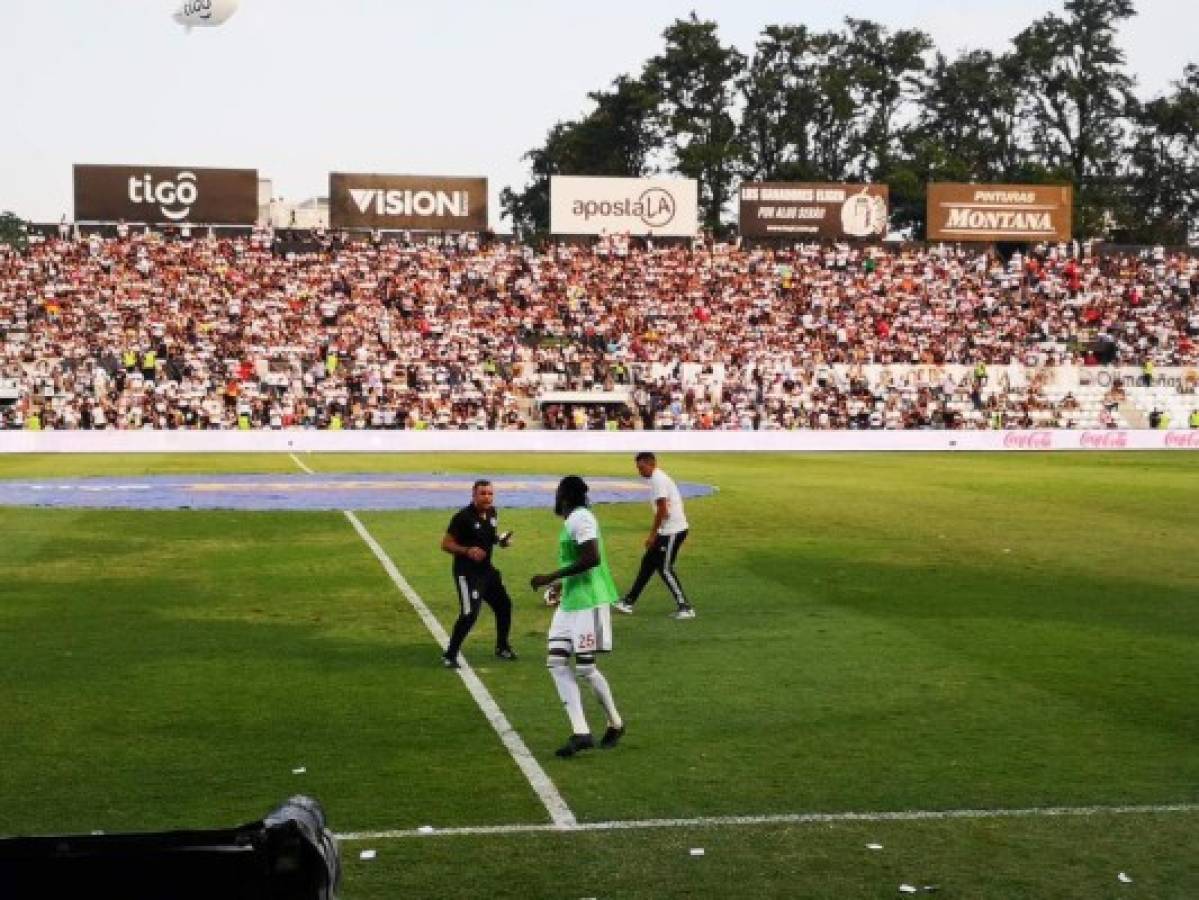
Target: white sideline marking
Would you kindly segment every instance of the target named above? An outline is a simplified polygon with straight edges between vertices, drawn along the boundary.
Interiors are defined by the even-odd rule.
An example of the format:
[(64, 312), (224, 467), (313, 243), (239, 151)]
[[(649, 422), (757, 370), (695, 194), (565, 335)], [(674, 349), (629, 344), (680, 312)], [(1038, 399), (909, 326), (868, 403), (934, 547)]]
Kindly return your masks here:
[[(534, 757), (523, 740), (509, 722), (488, 690), (464, 658), (460, 656), (461, 666), (458, 673), (478, 705), (548, 811), (552, 825), (542, 827), (551, 831), (578, 827), (577, 819), (547, 774)], [(371, 550), (402, 594), (407, 598), (439, 645), (443, 648), (448, 642), (449, 636), (421, 598), (404, 578), (386, 552), (351, 511), (345, 511), (344, 515)]]
[(315, 474), (313, 470), (308, 466), (294, 453), (290, 453), (289, 456), (295, 462), (297, 466), (307, 474)]
[(531, 824), (459, 827), (431, 830), (409, 829), (337, 834), (338, 839), (346, 841), (381, 840), (439, 836), (503, 835), (525, 833), (619, 831), (623, 830), (767, 825), (782, 824), (832, 824), (837, 823), (974, 819), (1076, 817), (1106, 815), (1181, 813), (1199, 812), (1199, 804), (1181, 804), (1126, 806), (1052, 807), (1043, 808), (876, 812), (819, 813), (634, 820), (576, 823), (567, 826)]

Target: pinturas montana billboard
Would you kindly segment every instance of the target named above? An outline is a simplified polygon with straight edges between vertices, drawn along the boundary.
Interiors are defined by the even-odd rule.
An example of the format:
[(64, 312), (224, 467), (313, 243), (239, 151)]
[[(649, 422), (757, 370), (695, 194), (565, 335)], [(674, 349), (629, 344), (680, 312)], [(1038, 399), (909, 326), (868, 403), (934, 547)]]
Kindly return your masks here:
[(556, 176), (551, 178), (551, 231), (556, 234), (570, 235), (628, 234), (642, 236), (691, 237), (698, 231), (698, 183), (691, 179), (635, 178)]
[(488, 187), (486, 178), (373, 174), (331, 173), (329, 182), (330, 223), (333, 228), (364, 228), (390, 230), (481, 231), (488, 227)]
[(74, 165), (75, 221), (121, 221), (153, 223), (189, 223), (253, 225), (258, 218), (258, 171), (253, 169), (214, 169), (210, 168), (116, 165)]
[(927, 193), (927, 232), (929, 241), (1010, 241), (1014, 242), (1069, 241), (1072, 233), (1072, 187), (1065, 185), (982, 185), (943, 183), (931, 183)]

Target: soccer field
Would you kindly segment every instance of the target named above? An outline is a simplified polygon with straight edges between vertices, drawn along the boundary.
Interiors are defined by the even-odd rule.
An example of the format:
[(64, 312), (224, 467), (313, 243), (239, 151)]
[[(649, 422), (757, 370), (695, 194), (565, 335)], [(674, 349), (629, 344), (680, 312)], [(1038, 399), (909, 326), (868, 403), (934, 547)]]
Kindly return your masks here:
[[(458, 675), (440, 668), (436, 640), (343, 512), (124, 511), (0, 508), (0, 835), (226, 826), (255, 819), (293, 792), (319, 797), (343, 841), (344, 897), (893, 897), (903, 882), (950, 897), (1197, 897), (1199, 882), (1199, 454), (818, 455), (668, 456), (661, 463), (676, 479), (715, 485), (719, 493), (687, 503), (693, 531), (678, 565), (699, 617), (674, 622), (665, 588), (655, 581), (632, 616), (615, 619), (616, 652), (601, 661), (629, 727), (619, 748), (561, 761), (552, 754), (569, 730), (543, 661), (549, 614), (526, 580), (553, 565), (559, 520), (545, 510), (500, 510), (516, 545), (497, 557), (515, 601), (515, 665), (492, 659), (493, 619), (485, 609), (464, 654), (581, 828), (552, 831), (547, 808)], [(447, 557), (437, 549), (450, 511), (360, 512), (361, 523), (446, 630), (457, 612)], [(604, 456), (315, 456), (302, 458), (313, 471), (636, 476), (630, 459)], [(0, 457), (0, 480), (92, 475), (266, 472), (304, 478), (289, 456)], [(618, 586), (631, 582), (650, 518), (649, 504), (597, 506)]]

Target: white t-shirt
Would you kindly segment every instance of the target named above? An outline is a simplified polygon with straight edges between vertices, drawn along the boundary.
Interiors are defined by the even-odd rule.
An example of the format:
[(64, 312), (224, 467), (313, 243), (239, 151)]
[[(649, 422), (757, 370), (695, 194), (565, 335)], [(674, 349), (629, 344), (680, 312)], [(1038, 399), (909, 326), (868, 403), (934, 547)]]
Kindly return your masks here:
[(658, 533), (662, 535), (676, 534), (690, 528), (684, 513), (683, 500), (675, 482), (660, 468), (655, 468), (650, 478), (652, 504), (656, 510), (657, 501), (662, 498), (667, 500), (667, 516), (658, 529)]
[(580, 506), (573, 510), (565, 521), (566, 529), (578, 547), (598, 537), (599, 533), (597, 520), (591, 511), (585, 507)]

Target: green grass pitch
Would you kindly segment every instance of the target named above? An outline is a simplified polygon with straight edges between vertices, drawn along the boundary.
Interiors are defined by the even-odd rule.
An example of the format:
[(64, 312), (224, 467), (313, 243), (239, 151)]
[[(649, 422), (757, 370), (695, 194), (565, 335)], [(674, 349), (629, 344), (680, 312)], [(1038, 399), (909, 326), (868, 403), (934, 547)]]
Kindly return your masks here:
[[(669, 827), (629, 830), (376, 839), (344, 842), (345, 897), (895, 897), (900, 883), (938, 886), (940, 897), (1196, 898), (1199, 881), (1199, 454), (814, 455), (667, 456), (661, 463), (675, 478), (718, 485), (719, 494), (687, 504), (693, 530), (678, 567), (700, 616), (673, 622), (663, 585), (653, 584), (633, 617), (616, 619), (616, 652), (602, 662), (630, 729), (619, 749), (562, 762), (552, 752), (569, 730), (543, 663), (548, 612), (526, 585), (529, 574), (552, 567), (558, 523), (549, 509), (502, 511), (516, 545), (497, 559), (516, 602), (516, 665), (492, 660), (493, 619), (486, 609), (464, 652), (581, 822), (820, 813), (1174, 805), (1190, 809), (1116, 815)], [(414, 612), (341, 513), (148, 512), (0, 509), (0, 835), (226, 826), (254, 819), (295, 791), (319, 797), (338, 832), (546, 824), (547, 813)], [(359, 517), (448, 630), (457, 609), (446, 557), (437, 549), (450, 512), (361, 513)], [(571, 473), (635, 477), (631, 460), (606, 456), (314, 456), (303, 457), (316, 472)], [(0, 477), (297, 471), (288, 456), (0, 457)], [(650, 516), (648, 504), (597, 507), (619, 585), (631, 581)]]

